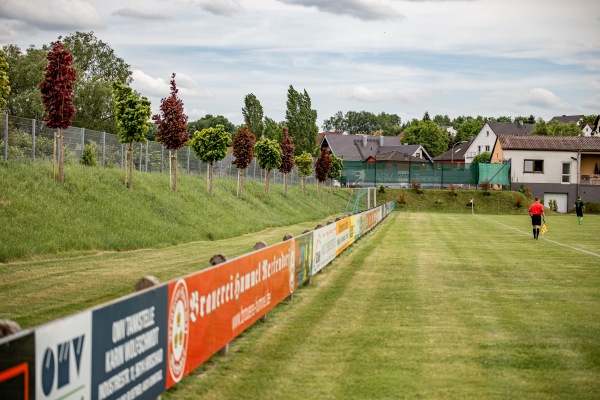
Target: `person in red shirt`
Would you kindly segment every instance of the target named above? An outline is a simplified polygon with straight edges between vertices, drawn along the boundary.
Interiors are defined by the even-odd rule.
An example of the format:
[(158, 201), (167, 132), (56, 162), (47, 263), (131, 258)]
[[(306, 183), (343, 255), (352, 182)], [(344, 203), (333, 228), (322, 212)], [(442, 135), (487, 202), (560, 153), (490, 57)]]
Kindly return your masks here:
[(540, 197), (535, 197), (535, 202), (530, 206), (529, 210), (529, 214), (531, 218), (533, 229), (533, 238), (538, 240), (542, 220), (545, 220), (544, 208), (540, 201)]

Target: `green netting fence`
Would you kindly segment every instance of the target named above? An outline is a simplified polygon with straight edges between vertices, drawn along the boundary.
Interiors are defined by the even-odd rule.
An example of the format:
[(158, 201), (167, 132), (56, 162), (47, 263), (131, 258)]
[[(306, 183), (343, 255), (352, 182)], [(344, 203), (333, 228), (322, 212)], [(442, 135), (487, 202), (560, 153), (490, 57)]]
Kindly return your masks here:
[(349, 186), (374, 186), (383, 185), (393, 187), (410, 187), (413, 182), (418, 182), (423, 187), (447, 187), (451, 184), (461, 187), (480, 184), (486, 180), (490, 183), (504, 186), (510, 184), (510, 162), (499, 164), (474, 164), (443, 162), (402, 162), (394, 163), (386, 161), (372, 162), (359, 162), (345, 161), (341, 179), (342, 184)]

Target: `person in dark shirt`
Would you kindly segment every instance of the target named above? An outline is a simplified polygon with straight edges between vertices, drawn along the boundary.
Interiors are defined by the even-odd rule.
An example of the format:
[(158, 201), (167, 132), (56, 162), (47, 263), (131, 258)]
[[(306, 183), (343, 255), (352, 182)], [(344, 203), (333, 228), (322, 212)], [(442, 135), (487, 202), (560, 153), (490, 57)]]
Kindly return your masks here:
[(575, 204), (576, 214), (578, 218), (578, 223), (580, 224), (582, 223), (583, 215), (585, 208), (583, 201), (581, 200), (581, 196), (578, 196), (576, 201)]
[(545, 219), (544, 212), (544, 208), (540, 201), (540, 197), (535, 197), (535, 202), (530, 206), (529, 210), (529, 214), (531, 218), (533, 229), (533, 238), (538, 240), (540, 231), (540, 227), (543, 219)]

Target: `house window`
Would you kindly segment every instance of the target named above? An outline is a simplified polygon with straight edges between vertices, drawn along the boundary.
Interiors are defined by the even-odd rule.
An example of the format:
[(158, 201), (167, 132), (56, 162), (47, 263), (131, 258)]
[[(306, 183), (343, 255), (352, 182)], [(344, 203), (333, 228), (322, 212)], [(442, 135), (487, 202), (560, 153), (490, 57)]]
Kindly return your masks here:
[(561, 182), (564, 183), (570, 183), (570, 176), (571, 164), (569, 163), (563, 163), (562, 166), (562, 178)]
[(543, 173), (543, 160), (524, 160), (524, 172), (527, 173)]
[(490, 151), (490, 146), (488, 145), (485, 146), (485, 151), (488, 152)]
[(478, 154), (481, 154), (481, 147), (479, 144), (478, 149)]
[(489, 137), (489, 131), (486, 131), (486, 137)]

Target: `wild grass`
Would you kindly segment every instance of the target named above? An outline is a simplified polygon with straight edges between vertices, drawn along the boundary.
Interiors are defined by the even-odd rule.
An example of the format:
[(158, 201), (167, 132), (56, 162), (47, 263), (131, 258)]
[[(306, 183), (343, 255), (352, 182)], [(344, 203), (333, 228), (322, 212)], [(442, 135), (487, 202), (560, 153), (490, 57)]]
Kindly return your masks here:
[(265, 323), (258, 323), (232, 344), (229, 355), (217, 357), (162, 396), (167, 399), (416, 399), (596, 399), (600, 393), (600, 339), (597, 333), (600, 329), (600, 255), (593, 239), (600, 235), (600, 216), (587, 216), (580, 227), (573, 216), (553, 216), (548, 218), (549, 232), (538, 242), (531, 238), (529, 217), (520, 215), (473, 215), (394, 212), (380, 227), (346, 251), (306, 286), (296, 292), (293, 300), (274, 309)]
[(79, 254), (83, 251), (118, 251), (162, 247), (195, 241), (225, 239), (273, 227), (291, 225), (304, 221), (320, 219), (344, 213), (349, 194), (346, 190), (336, 189), (332, 197), (327, 190), (318, 198), (314, 185), (309, 185), (307, 196), (302, 196), (300, 186), (290, 186), (286, 198), (281, 185), (272, 185), (269, 196), (264, 194), (264, 184), (251, 181), (246, 182), (244, 200), (236, 197), (236, 180), (216, 180), (213, 196), (209, 195), (204, 177), (179, 174), (176, 194), (169, 190), (169, 178), (167, 174), (149, 173), (134, 173), (133, 190), (124, 189), (122, 170), (105, 169), (68, 164), (65, 169), (65, 183), (61, 185), (51, 180), (51, 166), (44, 164), (0, 163), (0, 262), (31, 259), (56, 254), (62, 257), (69, 253)]

